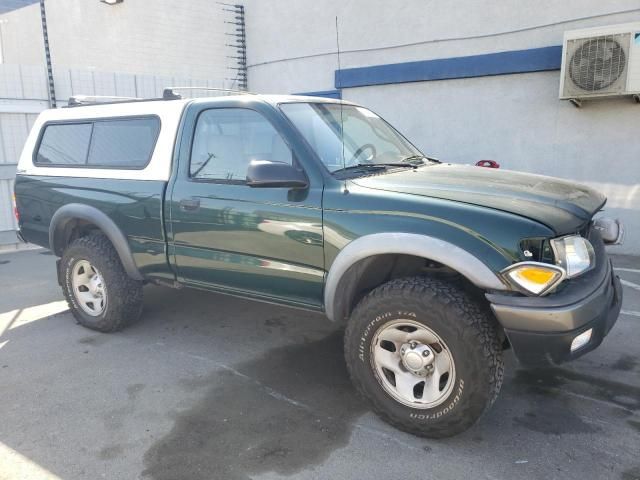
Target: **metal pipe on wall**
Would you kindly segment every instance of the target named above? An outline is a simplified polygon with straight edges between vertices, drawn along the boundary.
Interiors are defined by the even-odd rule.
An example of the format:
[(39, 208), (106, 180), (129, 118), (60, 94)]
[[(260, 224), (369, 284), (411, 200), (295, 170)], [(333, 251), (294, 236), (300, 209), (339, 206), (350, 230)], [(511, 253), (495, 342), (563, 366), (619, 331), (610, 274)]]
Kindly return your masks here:
[(46, 16), (45, 0), (40, 0), (41, 20), (44, 44), (45, 56), (47, 70), (49, 103), (51, 108), (56, 108), (56, 102), (55, 89), (51, 59)]

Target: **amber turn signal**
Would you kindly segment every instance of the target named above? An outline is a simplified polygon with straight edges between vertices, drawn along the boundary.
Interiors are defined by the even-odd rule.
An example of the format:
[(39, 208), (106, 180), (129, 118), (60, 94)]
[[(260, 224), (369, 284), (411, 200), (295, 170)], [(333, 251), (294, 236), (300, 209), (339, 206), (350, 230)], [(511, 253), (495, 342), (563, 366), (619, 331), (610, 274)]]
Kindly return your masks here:
[(534, 295), (541, 295), (547, 293), (561, 281), (567, 275), (562, 268), (552, 265), (543, 264), (535, 262), (525, 262), (513, 265), (503, 272), (507, 279), (518, 288)]

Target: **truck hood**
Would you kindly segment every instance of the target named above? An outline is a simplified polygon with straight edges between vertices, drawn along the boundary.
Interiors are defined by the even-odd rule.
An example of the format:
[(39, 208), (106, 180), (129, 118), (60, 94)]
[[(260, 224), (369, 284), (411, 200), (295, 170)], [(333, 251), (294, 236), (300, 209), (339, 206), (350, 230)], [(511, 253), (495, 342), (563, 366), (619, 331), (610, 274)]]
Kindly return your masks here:
[(506, 170), (502, 170), (462, 165), (438, 164), (431, 166), (427, 166), (354, 179), (354, 183), (362, 187), (462, 202), (508, 212), (532, 219), (549, 227), (559, 235), (575, 232), (588, 221), (606, 203), (606, 196), (586, 186), (555, 178)]

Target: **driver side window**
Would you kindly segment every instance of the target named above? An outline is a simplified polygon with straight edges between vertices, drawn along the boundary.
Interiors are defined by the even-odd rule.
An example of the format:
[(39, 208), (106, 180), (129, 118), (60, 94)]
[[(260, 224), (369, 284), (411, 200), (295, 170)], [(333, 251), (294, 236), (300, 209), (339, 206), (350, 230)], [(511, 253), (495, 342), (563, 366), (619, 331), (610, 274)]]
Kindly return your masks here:
[(233, 183), (245, 183), (248, 165), (254, 160), (265, 160), (293, 164), (292, 152), (281, 136), (266, 118), (256, 111), (242, 108), (207, 109), (199, 115), (195, 129), (190, 161), (190, 177), (201, 180), (222, 181)]

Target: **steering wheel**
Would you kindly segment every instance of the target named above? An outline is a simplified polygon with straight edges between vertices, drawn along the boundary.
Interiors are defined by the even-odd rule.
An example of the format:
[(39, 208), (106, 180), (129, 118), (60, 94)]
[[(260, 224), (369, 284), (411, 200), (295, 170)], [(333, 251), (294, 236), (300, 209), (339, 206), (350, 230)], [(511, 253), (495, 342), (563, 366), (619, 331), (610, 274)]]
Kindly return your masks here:
[(356, 163), (359, 156), (363, 154), (366, 150), (370, 150), (371, 154), (369, 155), (364, 163), (372, 163), (368, 161), (373, 158), (377, 155), (377, 151), (374, 145), (370, 143), (367, 143), (358, 148), (349, 161), (348, 164)]

